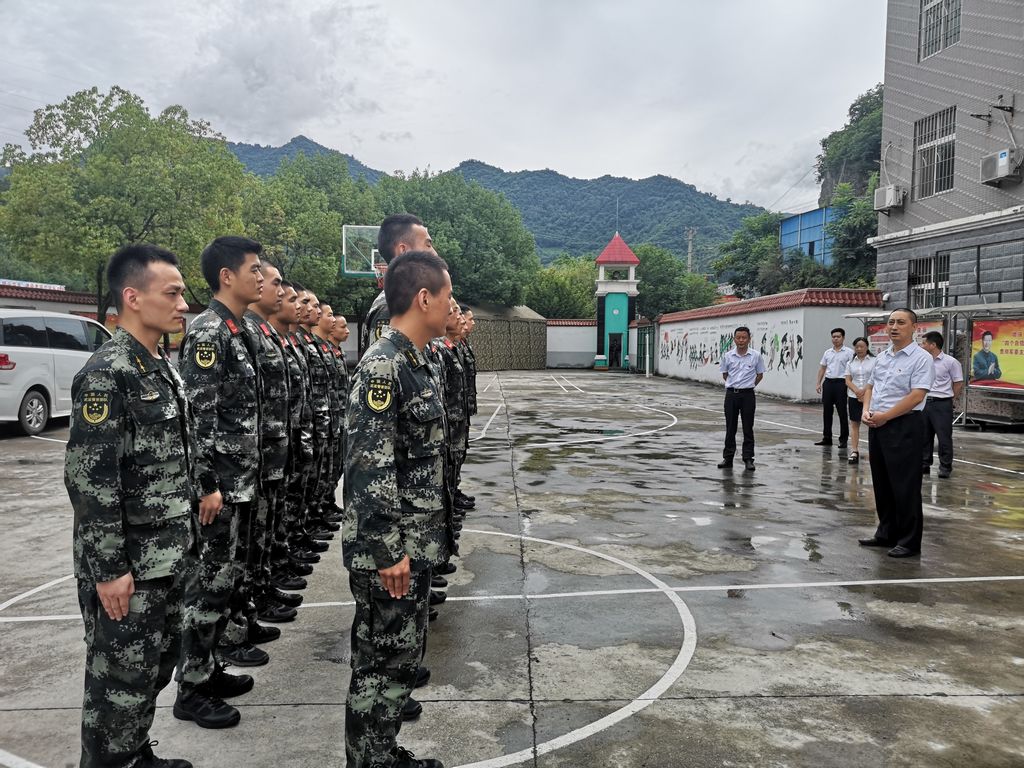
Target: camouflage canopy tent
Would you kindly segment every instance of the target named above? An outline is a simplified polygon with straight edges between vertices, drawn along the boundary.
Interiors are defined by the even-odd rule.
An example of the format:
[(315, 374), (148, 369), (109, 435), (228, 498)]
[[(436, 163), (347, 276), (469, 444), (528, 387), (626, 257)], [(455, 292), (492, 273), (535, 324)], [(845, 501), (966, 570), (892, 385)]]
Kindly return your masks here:
[(526, 306), (507, 307), (499, 305), (482, 303), (469, 306), (475, 316), (476, 328), (469, 338), (476, 355), (478, 370), (521, 370), (544, 369), (546, 365), (547, 345), (547, 330), (545, 318)]

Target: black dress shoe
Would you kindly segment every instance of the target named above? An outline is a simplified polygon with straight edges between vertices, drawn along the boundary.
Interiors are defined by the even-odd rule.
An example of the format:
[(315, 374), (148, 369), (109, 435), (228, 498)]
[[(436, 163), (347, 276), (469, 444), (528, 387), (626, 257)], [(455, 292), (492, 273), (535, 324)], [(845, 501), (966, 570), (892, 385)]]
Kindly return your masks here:
[(937, 476), (941, 479), (948, 479), (951, 475), (951, 469), (941, 468), (940, 469)]
[(920, 553), (898, 544), (888, 552), (888, 557), (901, 558), (905, 558), (919, 556)]
[(295, 608), (302, 604), (304, 599), (302, 595), (293, 593), (285, 592), (275, 587), (272, 587), (265, 593), (269, 600), (276, 602), (287, 607)]
[(829, 447), (832, 445), (832, 441), (823, 439), (816, 442), (813, 444), (817, 446)]
[(444, 768), (444, 765), (438, 760), (429, 758), (421, 759), (416, 758), (415, 754), (403, 747), (396, 746), (392, 753), (395, 759), (392, 765), (395, 768)]
[(431, 606), (435, 605), (439, 605), (445, 602), (447, 598), (447, 594), (444, 592), (430, 590), (429, 603)]
[(402, 708), (401, 717), (403, 721), (407, 722), (415, 720), (419, 718), (422, 712), (422, 705), (410, 696)]
[(753, 459), (745, 459), (744, 462), (745, 467), (745, 471), (751, 472), (755, 471), (755, 464)]
[(456, 572), (457, 568), (454, 563), (449, 561), (439, 566), (434, 569), (434, 573), (442, 575), (449, 575)]
[(858, 539), (859, 545), (867, 547), (891, 547), (890, 543), (871, 536), (870, 538), (862, 538)]
[(228, 646), (218, 649), (218, 655), (238, 667), (259, 666), (267, 664), (270, 659), (269, 654), (251, 643), (247, 642)]
[(262, 625), (257, 622), (253, 622), (248, 625), (247, 636), (248, 642), (254, 644), (260, 644), (270, 642), (279, 638), (281, 634), (280, 628), (276, 627)]
[(923, 465), (922, 468), (922, 474), (926, 475), (930, 475), (930, 465)]
[(429, 681), (431, 674), (429, 668), (420, 665), (417, 669), (417, 675), (414, 684), (414, 688), (419, 688), (425, 686)]
[(448, 581), (444, 577), (437, 575), (433, 575), (431, 581), (431, 588), (444, 588), (448, 586)]
[(722, 469), (731, 469), (733, 466), (733, 462), (730, 458), (722, 461), (717, 464), (717, 468)]

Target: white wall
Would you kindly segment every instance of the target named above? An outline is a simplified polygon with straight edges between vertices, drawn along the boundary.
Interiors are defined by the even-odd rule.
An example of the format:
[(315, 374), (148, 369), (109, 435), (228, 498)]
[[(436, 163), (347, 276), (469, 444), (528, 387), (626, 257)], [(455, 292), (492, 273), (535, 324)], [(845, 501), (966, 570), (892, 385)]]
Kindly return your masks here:
[(763, 352), (767, 370), (758, 390), (766, 393), (795, 400), (810, 400), (821, 399), (814, 390), (821, 355), (831, 345), (830, 330), (834, 327), (845, 327), (848, 343), (862, 331), (860, 322), (844, 319), (843, 315), (859, 310), (854, 307), (801, 307), (791, 309), (667, 323), (658, 326), (656, 371), (660, 374), (679, 378), (723, 384), (719, 366), (721, 354), (732, 346), (732, 334), (736, 327), (745, 325), (752, 330), (751, 348)]
[(628, 335), (628, 362), (630, 367), (635, 369), (638, 363), (637, 359), (638, 333), (637, 328), (629, 328)]
[(597, 345), (597, 326), (549, 326), (547, 328), (547, 368), (593, 368)]

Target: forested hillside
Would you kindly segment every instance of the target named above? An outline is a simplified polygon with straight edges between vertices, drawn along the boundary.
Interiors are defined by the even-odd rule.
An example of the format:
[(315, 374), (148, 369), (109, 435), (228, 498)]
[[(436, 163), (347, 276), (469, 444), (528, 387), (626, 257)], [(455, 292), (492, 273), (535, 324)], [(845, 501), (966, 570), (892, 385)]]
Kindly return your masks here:
[[(577, 254), (600, 251), (617, 229), (629, 244), (649, 243), (665, 248), (684, 259), (687, 251), (686, 228), (695, 227), (695, 269), (704, 270), (716, 254), (717, 245), (728, 240), (739, 227), (742, 218), (762, 212), (758, 206), (734, 204), (698, 190), (694, 186), (666, 176), (655, 176), (640, 180), (606, 176), (591, 181), (571, 178), (550, 170), (510, 172), (474, 160), (461, 163), (454, 171), (486, 188), (503, 194), (521, 212), (525, 226), (534, 234), (542, 261), (546, 263), (561, 253)], [(619, 210), (616, 228), (616, 196)]]
[(300, 135), (293, 138), (285, 145), (277, 147), (241, 143), (227, 142), (228, 147), (249, 171), (265, 177), (276, 173), (282, 160), (295, 158), (301, 151), (308, 157), (324, 154), (334, 154), (343, 157), (347, 163), (349, 174), (352, 179), (365, 178), (368, 183), (375, 184), (383, 174), (377, 170), (370, 168), (349, 155), (324, 146), (304, 136)]

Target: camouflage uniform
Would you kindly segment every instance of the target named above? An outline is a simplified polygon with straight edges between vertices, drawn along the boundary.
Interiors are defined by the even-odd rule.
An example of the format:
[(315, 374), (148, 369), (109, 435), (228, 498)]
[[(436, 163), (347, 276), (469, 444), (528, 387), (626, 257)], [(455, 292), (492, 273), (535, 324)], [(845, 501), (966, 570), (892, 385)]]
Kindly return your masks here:
[[(195, 499), (190, 468), (189, 408), (181, 379), (165, 358), (157, 359), (127, 331), (119, 328), (73, 379), (70, 436), (66, 453), (65, 482), (74, 511), (74, 567), (87, 649), (82, 725), (82, 766), (127, 766), (135, 764), (148, 742), (158, 694), (169, 683), (180, 654), (183, 590), (195, 556)], [(130, 598), (128, 615), (120, 621), (111, 621), (100, 603), (95, 584), (116, 579), (131, 571), (136, 592)]]
[(459, 473), (465, 458), (468, 445), (468, 406), (465, 367), (456, 344), (446, 337), (434, 340), (432, 346), (436, 349), (437, 358), (440, 362), (442, 380), (444, 385), (445, 408), (449, 424), (449, 435), (448, 446), (450, 454), (450, 471), (448, 481), (449, 492), (454, 493), (459, 483)]
[(312, 472), (307, 486), (304, 504), (308, 520), (315, 522), (320, 518), (320, 503), (326, 492), (331, 471), (332, 412), (331, 393), (331, 364), (320, 346), (327, 344), (312, 334), (300, 329), (300, 333), (303, 339), (310, 377), (310, 393), (313, 409), (314, 458)]
[[(431, 567), (446, 561), (454, 541), (445, 519), (443, 463), (445, 417), (434, 377), (422, 352), (397, 330), (388, 327), (363, 357), (355, 373), (347, 411), (347, 440), (344, 489), (343, 553), (356, 606), (352, 630), (352, 673), (346, 709), (346, 754), (350, 768), (390, 766), (403, 707), (413, 687), (425, 637)], [(408, 554), (411, 564), (410, 594), (393, 600), (384, 588), (377, 570), (395, 565)]]
[(467, 339), (463, 339), (459, 342), (459, 346), (462, 351), (466, 370), (468, 414), (470, 418), (478, 414), (477, 399), (477, 367), (475, 354)]
[(345, 416), (350, 388), (349, 374), (346, 360), (341, 346), (330, 342), (330, 347), (333, 358), (333, 387), (337, 393), (336, 424), (335, 440), (333, 445), (334, 453), (332, 461), (331, 491), (329, 497), (324, 501), (329, 505), (335, 504), (335, 492), (344, 472)]
[(255, 506), (260, 475), (260, 430), (259, 375), (248, 337), (229, 309), (216, 299), (193, 322), (182, 343), (179, 365), (194, 415), (197, 450), (196, 472), (200, 498), (219, 490), (225, 504), (211, 524), (199, 528), (200, 558), (197, 577), (189, 587), (182, 647), (182, 663), (179, 678), (184, 687), (205, 683), (214, 670), (213, 650), (220, 644), (239, 644), (247, 641), (249, 599), (243, 588), (244, 564), (237, 561), (239, 550), (245, 551)]
[(296, 545), (303, 535), (306, 515), (307, 488), (310, 482), (316, 459), (315, 447), (313, 399), (305, 331), (300, 329), (289, 334), (289, 343), (290, 402), (293, 450), (290, 456), (288, 471), (286, 502), (287, 527), (289, 540)]
[(260, 399), (261, 405), (262, 485), (259, 496), (253, 531), (250, 566), (246, 576), (253, 584), (250, 590), (258, 602), (270, 588), (271, 570), (271, 555), (283, 503), (283, 482), (289, 447), (289, 372), (282, 340), (271, 324), (250, 310), (243, 317), (243, 322), (257, 349), (257, 359), (261, 383)]
[(385, 295), (383, 289), (372, 303), (360, 327), (360, 351), (363, 356), (372, 344), (381, 338), (383, 331), (388, 325), (390, 318), (390, 312), (386, 302)]

